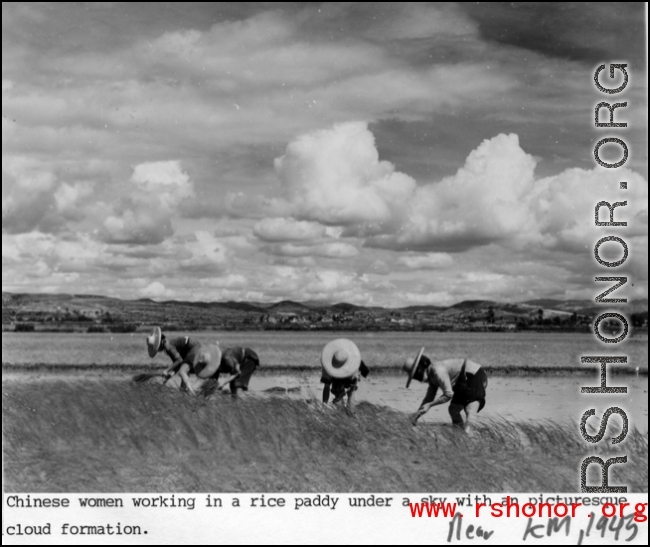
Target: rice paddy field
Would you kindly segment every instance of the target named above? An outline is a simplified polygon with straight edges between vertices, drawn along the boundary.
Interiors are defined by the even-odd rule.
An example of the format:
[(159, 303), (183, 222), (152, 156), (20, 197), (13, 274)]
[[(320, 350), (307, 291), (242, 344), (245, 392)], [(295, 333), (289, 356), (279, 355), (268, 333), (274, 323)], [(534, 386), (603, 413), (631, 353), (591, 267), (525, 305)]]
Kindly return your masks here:
[[(487, 333), (451, 332), (442, 333), (400, 332), (369, 333), (365, 332), (294, 332), (268, 331), (226, 332), (210, 331), (189, 334), (208, 344), (219, 341), (222, 346), (240, 345), (249, 346), (256, 350), (264, 366), (284, 366), (302, 368), (318, 368), (320, 352), (326, 343), (336, 337), (346, 337), (354, 340), (361, 350), (364, 361), (372, 368), (394, 367), (400, 365), (406, 356), (415, 352), (423, 345), (431, 358), (440, 359), (463, 356), (485, 365), (521, 368), (540, 367), (546, 369), (562, 366), (580, 368), (580, 356), (602, 354), (604, 345), (596, 342), (592, 333), (541, 333), (533, 332)], [(20, 364), (62, 364), (69, 365), (116, 364), (148, 365), (152, 362), (146, 354), (144, 334), (24, 333), (2, 333), (2, 362)], [(626, 354), (630, 364), (647, 368), (648, 358), (648, 336), (632, 336), (618, 349), (607, 348), (607, 355)], [(163, 366), (167, 358), (159, 355), (153, 362)]]
[[(623, 479), (632, 492), (647, 492), (647, 339), (633, 339), (623, 349), (630, 363), (623, 374), (611, 374), (609, 384), (629, 386), (627, 396), (581, 396), (579, 387), (599, 383), (596, 368), (579, 366), (579, 355), (602, 354), (590, 336), (526, 333), (501, 334), (449, 333), (339, 334), (356, 340), (372, 372), (359, 391), (360, 403), (354, 416), (342, 408), (320, 404), (318, 353), (333, 334), (291, 333), (209, 333), (198, 333), (198, 340), (254, 346), (263, 364), (251, 380), (250, 391), (236, 401), (224, 392), (208, 400), (181, 392), (174, 381), (163, 387), (157, 378), (140, 385), (129, 381), (134, 373), (160, 369), (168, 363), (161, 357), (148, 360), (142, 335), (3, 334), (3, 444), (5, 491), (12, 492), (419, 492), (479, 491), (490, 492), (578, 492), (580, 462), (591, 453), (603, 458), (627, 454), (629, 464), (610, 468), (611, 484)], [(415, 429), (407, 419), (424, 396), (425, 386), (416, 383), (407, 391), (397, 368), (402, 359), (424, 344), (431, 358), (469, 357), (489, 367), (488, 403), (470, 434), (451, 428), (445, 405), (432, 409)], [(611, 403), (624, 408), (630, 416), (630, 430), (624, 442), (613, 447), (605, 440), (595, 447), (582, 440), (577, 423), (586, 408), (596, 407), (592, 434), (601, 415)], [(612, 418), (604, 439), (617, 435), (620, 420)], [(598, 483), (597, 466), (590, 466), (592, 484)]]

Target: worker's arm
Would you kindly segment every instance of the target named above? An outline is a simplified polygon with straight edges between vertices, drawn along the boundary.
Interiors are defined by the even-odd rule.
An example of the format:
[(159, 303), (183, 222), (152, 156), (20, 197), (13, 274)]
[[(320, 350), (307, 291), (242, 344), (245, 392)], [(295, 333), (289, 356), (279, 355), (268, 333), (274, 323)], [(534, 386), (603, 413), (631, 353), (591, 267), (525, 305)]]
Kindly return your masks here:
[(164, 348), (165, 353), (169, 356), (172, 361), (172, 365), (165, 371), (165, 375), (171, 376), (177, 373), (183, 363), (183, 359), (175, 347), (167, 341), (165, 341)]
[(438, 386), (430, 382), (426, 394), (420, 406), (416, 412), (411, 417), (411, 422), (416, 425), (417, 420), (429, 410), (433, 404), (438, 390)]
[[(452, 387), (451, 380), (446, 370), (440, 370), (430, 366), (427, 376), (429, 383), (429, 388), (425, 397), (419, 409), (411, 418), (413, 425), (415, 425), (418, 419), (434, 406), (446, 403), (453, 398), (454, 393)], [(439, 387), (442, 392), (436, 396)]]
[(190, 367), (188, 363), (182, 363), (178, 371), (179, 376), (181, 377), (182, 385), (190, 394), (195, 395), (195, 393), (191, 386), (188, 374)]
[(443, 404), (449, 401), (453, 398), (454, 393), (451, 387), (451, 383), (447, 380), (442, 387), (442, 392), (432, 401), (428, 403), (427, 410), (434, 406), (438, 405)]
[(449, 401), (454, 397), (454, 393), (449, 375), (446, 371), (443, 375), (442, 373), (436, 375), (436, 381), (441, 388), (441, 392), (438, 396), (434, 401), (430, 403), (430, 407), (445, 403)]
[(217, 389), (221, 389), (235, 379), (240, 376), (241, 372), (240, 365), (238, 361), (232, 354), (227, 353), (222, 356), (222, 364), (226, 365), (224, 368), (228, 369), (232, 372), (226, 376), (226, 378), (219, 382)]
[(233, 374), (229, 375), (223, 380), (219, 383), (217, 389), (219, 390), (237, 378), (240, 374), (240, 372), (238, 372)]

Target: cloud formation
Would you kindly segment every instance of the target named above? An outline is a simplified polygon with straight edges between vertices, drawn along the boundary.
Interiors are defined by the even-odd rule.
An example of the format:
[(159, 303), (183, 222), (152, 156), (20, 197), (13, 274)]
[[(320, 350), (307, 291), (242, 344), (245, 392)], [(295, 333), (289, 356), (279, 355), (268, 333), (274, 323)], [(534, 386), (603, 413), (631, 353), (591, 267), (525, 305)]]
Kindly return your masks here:
[(373, 134), (367, 129), (367, 124), (359, 122), (335, 125), (332, 129), (322, 130), (301, 136), (287, 146), (286, 153), (275, 161), (275, 167), (282, 184), (282, 190), (291, 210), (296, 217), (331, 225), (364, 227), (364, 231), (383, 232), (399, 222), (403, 211), (403, 201), (412, 197), (417, 184), (410, 176), (397, 172), (390, 162), (380, 161)]
[(130, 190), (126, 196), (113, 205), (113, 213), (103, 221), (102, 240), (108, 243), (113, 243), (139, 245), (160, 243), (175, 233), (171, 222), (183, 200), (194, 196), (194, 189), (189, 177), (182, 169), (179, 161), (166, 161), (139, 164), (135, 167), (129, 182)]
[[(517, 248), (530, 245), (567, 252), (583, 249), (598, 232), (589, 221), (593, 214), (596, 196), (611, 199), (627, 199), (628, 205), (617, 212), (630, 221), (630, 227), (621, 232), (629, 236), (642, 236), (647, 233), (647, 182), (637, 173), (625, 168), (614, 171), (596, 167), (592, 170), (568, 169), (553, 177), (536, 178), (536, 159), (521, 148), (517, 135), (501, 134), (486, 140), (468, 156), (463, 166), (453, 175), (436, 182), (418, 185), (413, 178), (396, 170), (392, 163), (380, 160), (373, 135), (364, 123), (338, 125), (299, 137), (288, 146), (285, 155), (276, 160), (276, 168), (288, 209), (295, 217), (324, 224), (340, 226), (344, 237), (362, 237), (366, 246), (401, 251), (417, 250), (440, 253), (456, 253), (495, 243)], [(621, 198), (619, 180), (628, 180), (628, 190)], [(415, 262), (405, 256), (400, 262), (408, 266)]]
[(437, 269), (447, 267), (453, 264), (453, 257), (447, 253), (427, 253), (429, 254), (417, 255), (411, 255), (403, 256), (398, 259), (398, 263), (412, 269)]
[[(626, 237), (631, 247), (629, 295), (647, 297), (647, 140), (646, 75), (641, 67), (645, 52), (634, 32), (621, 39), (620, 28), (637, 28), (641, 6), (571, 5), (569, 11), (554, 5), (387, 3), (327, 3), (190, 3), (181, 10), (168, 4), (62, 3), (3, 3), (3, 286), (4, 290), (89, 292), (128, 297), (276, 300), (280, 298), (346, 300), (361, 304), (450, 303), (467, 298), (521, 299), (544, 297), (593, 298), (593, 246), (604, 230), (593, 228), (593, 209), (598, 200), (629, 202), (616, 213), (631, 225), (614, 231)], [(614, 46), (631, 61), (635, 77), (621, 98), (630, 104), (626, 136), (632, 151), (627, 165), (615, 172), (594, 167), (588, 113), (601, 98), (593, 85), (593, 63)], [(609, 18), (614, 26), (597, 31), (604, 41), (593, 42), (593, 20)], [(543, 32), (520, 32), (538, 26), (540, 9), (546, 16)], [(628, 190), (620, 191), (618, 178), (628, 180)]]
[(261, 240), (267, 242), (279, 242), (292, 241), (313, 240), (325, 237), (327, 232), (325, 227), (317, 223), (312, 222), (298, 221), (288, 218), (269, 218), (261, 221), (256, 224), (253, 229), (255, 235)]
[(394, 233), (375, 237), (368, 241), (367, 245), (390, 248), (415, 249), (434, 251), (462, 251), (472, 247), (519, 236), (522, 229), (526, 228), (529, 217), (522, 203), (533, 187), (535, 159), (520, 148), (518, 136), (502, 134), (484, 142), (468, 156), (464, 166), (453, 176), (444, 178), (441, 182), (420, 186), (405, 203), (408, 218)]
[(36, 229), (45, 232), (56, 232), (64, 230), (68, 221), (78, 221), (84, 218), (85, 212), (81, 204), (92, 192), (92, 184), (71, 184), (63, 182), (42, 162), (25, 156), (4, 156), (2, 171), (2, 230), (11, 233), (25, 233)]
[(272, 247), (271, 252), (277, 255), (289, 257), (313, 257), (336, 258), (351, 258), (359, 255), (359, 251), (354, 245), (343, 242), (327, 242), (314, 245), (298, 245), (290, 243)]

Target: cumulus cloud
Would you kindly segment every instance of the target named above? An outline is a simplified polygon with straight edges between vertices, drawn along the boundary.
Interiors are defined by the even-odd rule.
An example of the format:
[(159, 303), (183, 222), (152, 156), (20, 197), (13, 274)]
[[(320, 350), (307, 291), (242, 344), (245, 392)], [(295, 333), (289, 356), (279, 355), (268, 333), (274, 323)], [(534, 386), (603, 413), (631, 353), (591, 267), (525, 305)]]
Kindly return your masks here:
[[(186, 278), (202, 278), (207, 275), (214, 276), (221, 276), (227, 271), (233, 260), (235, 254), (225, 241), (206, 231), (198, 230), (190, 237), (182, 238), (178, 241), (170, 240), (163, 242), (162, 247), (167, 255), (166, 259), (160, 262), (161, 274), (170, 275), (179, 274)], [(156, 253), (161, 253), (159, 248)]]
[(187, 174), (183, 171), (179, 161), (166, 161), (139, 164), (134, 168), (130, 181), (130, 191), (128, 196), (118, 201), (113, 207), (114, 213), (105, 219), (103, 225), (102, 239), (108, 243), (142, 245), (162, 242), (174, 233), (172, 220), (184, 200), (194, 196), (194, 187)]
[(73, 238), (62, 238), (55, 235), (33, 231), (28, 233), (12, 234), (7, 233), (3, 234), (2, 248), (3, 262), (7, 261), (13, 266), (12, 273), (13, 280), (19, 282), (32, 268), (34, 264), (39, 263), (38, 275), (43, 277), (57, 273), (66, 274), (93, 273), (97, 271), (97, 260), (105, 251), (105, 246), (98, 243), (88, 236), (84, 235)]
[(54, 199), (57, 209), (66, 219), (73, 220), (81, 220), (85, 215), (83, 211), (79, 206), (81, 200), (90, 196), (93, 192), (93, 188), (91, 184), (85, 185), (77, 184), (73, 185), (64, 183), (57, 190), (54, 194)]
[[(647, 184), (641, 175), (625, 168), (615, 171), (599, 168), (589, 170), (569, 169), (553, 177), (539, 178), (535, 176), (536, 159), (521, 148), (517, 135), (500, 134), (484, 141), (468, 156), (464, 164), (456, 173), (437, 182), (419, 185), (408, 175), (398, 172), (392, 164), (380, 160), (373, 136), (365, 123), (350, 123), (302, 136), (290, 143), (285, 154), (276, 160), (276, 169), (282, 185), (286, 204), (294, 217), (341, 227), (343, 237), (362, 237), (366, 246), (402, 251), (415, 250), (441, 253), (458, 252), (495, 243), (517, 247), (532, 245), (562, 251), (570, 251), (584, 247), (591, 234), (597, 233), (589, 219), (593, 217), (594, 196), (600, 195), (613, 201), (627, 199), (629, 205), (616, 211), (630, 221), (628, 235), (641, 236), (647, 232)], [(628, 180), (628, 190), (623, 196), (618, 188), (618, 180)], [(400, 262), (407, 267), (415, 267), (416, 261), (406, 257)]]
[(57, 232), (65, 229), (68, 221), (79, 221), (86, 217), (86, 211), (78, 205), (92, 194), (93, 183), (70, 184), (62, 182), (52, 170), (43, 162), (29, 157), (8, 155), (3, 157), (2, 178), (2, 226), (5, 231), (16, 234), (39, 230), (43, 232)]
[(171, 236), (174, 232), (171, 220), (167, 212), (162, 210), (150, 210), (148, 204), (141, 202), (135, 202), (131, 200), (125, 200), (123, 204), (115, 207), (115, 214), (106, 218), (103, 224), (102, 238), (105, 242), (115, 244), (145, 245), (159, 243)]
[[(53, 173), (44, 169), (41, 163), (34, 159), (22, 156), (9, 156), (3, 158), (3, 174), (12, 177), (16, 185), (26, 192), (31, 193), (38, 193), (45, 192), (53, 188), (55, 184), (55, 177)], [(3, 190), (5, 185), (3, 180)]]
[(347, 123), (299, 137), (288, 146), (285, 155), (277, 159), (275, 164), (286, 200), (295, 217), (345, 227), (344, 235), (370, 236), (366, 243), (370, 246), (405, 249), (462, 250), (511, 236), (519, 232), (528, 220), (528, 212), (520, 207), (522, 200), (533, 188), (535, 159), (520, 149), (517, 135), (500, 135), (484, 142), (468, 158), (465, 165), (452, 177), (448, 177), (440, 182), (419, 187), (413, 178), (397, 171), (390, 162), (380, 160), (373, 135), (365, 123)]
[[(59, 235), (34, 232), (19, 234), (3, 233), (3, 286), (8, 290), (24, 292), (46, 287), (63, 292), (89, 292), (95, 294), (112, 294), (133, 297), (202, 299), (213, 293), (196, 291), (196, 287), (215, 288), (219, 287), (240, 290), (245, 289), (244, 274), (234, 270), (236, 257), (241, 248), (237, 241), (224, 241), (205, 231), (197, 231), (187, 236), (170, 238), (161, 244), (135, 246), (103, 243), (86, 234), (70, 234), (63, 238)], [(166, 290), (161, 290), (159, 284), (164, 285)]]
[(351, 258), (359, 255), (359, 250), (353, 245), (343, 242), (330, 242), (314, 245), (298, 245), (290, 243), (271, 247), (271, 253), (288, 257), (307, 257), (344, 258)]
[(36, 169), (23, 159), (3, 157), (2, 178), (2, 229), (14, 233), (27, 232), (40, 225), (44, 220), (51, 202), (51, 192), (55, 183), (55, 178), (53, 174)]
[(298, 221), (285, 218), (269, 218), (261, 221), (254, 226), (254, 234), (261, 240), (267, 242), (275, 242), (313, 240), (327, 236), (326, 227), (314, 222)]
[(162, 161), (139, 164), (135, 167), (131, 179), (140, 189), (157, 196), (166, 207), (173, 208), (181, 200), (190, 197), (194, 195), (194, 189), (188, 175), (183, 171), (179, 161)]
[(160, 299), (166, 296), (168, 293), (167, 289), (163, 283), (155, 281), (148, 285), (144, 288), (140, 290), (142, 296), (154, 299)]
[(427, 253), (429, 254), (417, 255), (411, 255), (403, 256), (398, 259), (398, 263), (410, 269), (435, 269), (447, 267), (453, 264), (453, 260), (452, 256), (446, 253)]
[(361, 226), (368, 230), (380, 233), (389, 229), (401, 220), (402, 203), (412, 195), (416, 187), (415, 181), (407, 175), (397, 172), (390, 162), (380, 161), (373, 134), (368, 129), (366, 123), (347, 123), (336, 125), (331, 129), (318, 131), (301, 136), (288, 145), (286, 153), (275, 161), (275, 167), (282, 184), (284, 195), (296, 217), (332, 225)]
[[(602, 235), (604, 228), (600, 228), (585, 220), (594, 218), (596, 204), (601, 201), (612, 203), (625, 201), (628, 205), (615, 208), (614, 221), (628, 221), (628, 227), (609, 228), (619, 235), (627, 237), (647, 237), (647, 221), (648, 183), (641, 175), (629, 169), (623, 167), (615, 170), (611, 169), (595, 168), (591, 170), (577, 169), (569, 169), (556, 176), (544, 178), (538, 181), (526, 204), (536, 222), (536, 228), (540, 238), (540, 245), (548, 248), (576, 252), (596, 242)], [(609, 211), (605, 206), (600, 209), (600, 221), (609, 221)], [(619, 185), (620, 181), (626, 181), (628, 188), (621, 192)]]
[(397, 249), (417, 249), (437, 251), (460, 251), (521, 235), (521, 230), (529, 231), (530, 215), (524, 204), (534, 185), (535, 159), (520, 148), (517, 136), (501, 134), (484, 142), (469, 155), (464, 166), (453, 176), (444, 178), (441, 182), (421, 186), (410, 196), (406, 204), (408, 212), (407, 218), (394, 233), (382, 235), (369, 239), (367, 245)]

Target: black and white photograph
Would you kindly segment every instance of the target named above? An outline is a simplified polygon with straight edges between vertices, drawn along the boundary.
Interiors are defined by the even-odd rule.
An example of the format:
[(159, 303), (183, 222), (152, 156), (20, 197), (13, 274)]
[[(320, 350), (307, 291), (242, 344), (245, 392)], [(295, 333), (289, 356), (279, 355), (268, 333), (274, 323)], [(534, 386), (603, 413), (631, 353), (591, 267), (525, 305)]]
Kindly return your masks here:
[(647, 3), (225, 2), (2, 2), (2, 345), (3, 489), (14, 507), (29, 507), (30, 499), (46, 494), (167, 494), (171, 504), (190, 494), (298, 494), (315, 495), (363, 493), (516, 493), (594, 495), (644, 494), (648, 492), (648, 231)]

